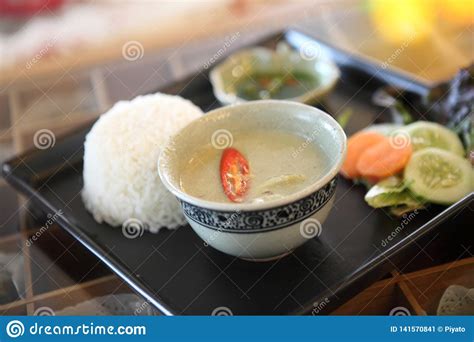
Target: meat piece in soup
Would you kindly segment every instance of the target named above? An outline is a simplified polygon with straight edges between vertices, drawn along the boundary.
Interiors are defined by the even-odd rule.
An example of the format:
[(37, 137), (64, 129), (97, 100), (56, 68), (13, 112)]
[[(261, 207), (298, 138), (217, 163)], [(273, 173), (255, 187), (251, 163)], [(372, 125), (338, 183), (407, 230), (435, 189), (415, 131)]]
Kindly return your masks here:
[(233, 134), (233, 145), (227, 149), (219, 149), (210, 144), (204, 146), (197, 149), (183, 167), (180, 177), (180, 185), (183, 191), (190, 195), (214, 202), (265, 202), (279, 199), (297, 192), (313, 183), (329, 170), (328, 156), (319, 147), (302, 137), (281, 131), (252, 130), (247, 132)]

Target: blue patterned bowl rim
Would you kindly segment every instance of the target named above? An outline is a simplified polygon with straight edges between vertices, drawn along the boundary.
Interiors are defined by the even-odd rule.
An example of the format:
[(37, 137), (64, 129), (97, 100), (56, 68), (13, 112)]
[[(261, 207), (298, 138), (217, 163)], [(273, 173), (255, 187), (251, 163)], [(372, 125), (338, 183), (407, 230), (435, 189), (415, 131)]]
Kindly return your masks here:
[(288, 226), (302, 221), (311, 216), (318, 211), (334, 196), (337, 183), (337, 175), (327, 184), (312, 194), (297, 201), (278, 207), (263, 210), (249, 211), (222, 211), (203, 208), (184, 201), (180, 200), (184, 214), (188, 219), (208, 228), (218, 231), (236, 233), (257, 233), (284, 228)]

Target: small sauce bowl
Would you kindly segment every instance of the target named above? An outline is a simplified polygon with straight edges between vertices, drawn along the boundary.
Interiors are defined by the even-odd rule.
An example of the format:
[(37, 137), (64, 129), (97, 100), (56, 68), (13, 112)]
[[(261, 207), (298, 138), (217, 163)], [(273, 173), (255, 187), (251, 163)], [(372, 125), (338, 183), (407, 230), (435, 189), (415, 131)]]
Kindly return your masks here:
[[(340, 72), (337, 66), (327, 57), (313, 56), (308, 57), (304, 53), (300, 54), (292, 50), (286, 45), (280, 45), (276, 51), (261, 47), (243, 50), (230, 56), (210, 72), (210, 78), (216, 98), (225, 105), (250, 101), (240, 94), (242, 80), (248, 80), (247, 85), (260, 89), (258, 75), (269, 75), (271, 82), (265, 86), (263, 91), (255, 91), (264, 94), (251, 100), (266, 99), (273, 99), (288, 100), (303, 103), (311, 103), (320, 100), (333, 89), (340, 77)], [(293, 86), (300, 87), (296, 95), (291, 91), (287, 98), (282, 94), (276, 98), (275, 92), (287, 81), (292, 81)], [(297, 77), (298, 74), (305, 77), (307, 81)], [(308, 78), (314, 80), (314, 82), (308, 82)], [(284, 81), (279, 82), (280, 78)]]

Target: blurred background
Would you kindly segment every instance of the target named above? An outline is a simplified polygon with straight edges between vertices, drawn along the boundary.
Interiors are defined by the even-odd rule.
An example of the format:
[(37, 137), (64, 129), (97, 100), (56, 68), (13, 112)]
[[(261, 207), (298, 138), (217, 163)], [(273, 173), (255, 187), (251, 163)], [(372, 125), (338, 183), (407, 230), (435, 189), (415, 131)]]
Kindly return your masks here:
[[(194, 42), (220, 36), (237, 31), (257, 35), (290, 25), (303, 26), (334, 44), (383, 60), (389, 57), (395, 48), (401, 47), (409, 52), (396, 61), (395, 65), (430, 79), (439, 79), (447, 76), (460, 64), (467, 64), (472, 56), (472, 26), (474, 7), (472, 0), (372, 0), (346, 1), (300, 0), (296, 1), (278, 0), (190, 0), (182, 1), (140, 0), (133, 1), (97, 0), (0, 0), (0, 82), (13, 81), (18, 78), (30, 77), (120, 60), (127, 43), (135, 42), (140, 58), (168, 47), (175, 47), (175, 53)], [(428, 59), (433, 65), (424, 66), (424, 72), (419, 69)], [(429, 56), (437, 56), (436, 61)]]
[[(460, 67), (469, 65), (474, 58), (474, 0), (333, 0), (294, 1), (280, 0), (184, 0), (180, 1), (140, 0), (0, 0), (0, 162), (31, 147), (34, 133), (45, 127), (57, 134), (62, 134), (97, 117), (116, 102), (154, 91), (196, 72), (206, 72), (206, 63), (277, 32), (294, 27), (346, 51), (370, 60), (384, 68), (392, 68), (423, 82), (433, 84), (450, 79)], [(150, 314), (154, 311), (93, 255), (69, 235), (54, 224), (33, 244), (27, 243), (45, 227), (48, 218), (38, 212), (0, 178), (0, 314), (90, 314), (107, 313)], [(386, 314), (390, 308), (399, 304), (400, 296), (394, 286), (387, 286), (384, 295), (363, 313)], [(341, 312), (347, 314), (359, 313), (356, 307), (346, 307)], [(378, 291), (376, 286), (364, 296), (371, 296)], [(118, 300), (116, 294), (124, 295)]]

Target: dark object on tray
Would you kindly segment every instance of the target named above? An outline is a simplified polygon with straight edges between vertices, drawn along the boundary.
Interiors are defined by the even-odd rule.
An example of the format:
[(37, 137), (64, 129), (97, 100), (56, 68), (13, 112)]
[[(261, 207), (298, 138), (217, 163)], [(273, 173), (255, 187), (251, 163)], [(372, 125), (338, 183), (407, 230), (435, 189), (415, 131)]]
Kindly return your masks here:
[[(309, 314), (317, 307), (319, 314), (328, 313), (381, 277), (385, 275), (397, 265), (405, 265), (419, 251), (415, 241), (439, 229), (439, 224), (472, 203), (472, 195), (449, 207), (433, 206), (407, 218), (403, 225), (383, 210), (374, 210), (363, 201), (365, 189), (341, 178), (337, 188), (335, 206), (324, 225), (321, 237), (310, 241), (285, 258), (266, 263), (247, 262), (221, 253), (206, 246), (188, 226), (172, 231), (163, 230), (157, 235), (146, 233), (137, 239), (127, 239), (119, 229), (97, 223), (86, 210), (78, 193), (82, 187), (82, 162), (84, 138), (93, 123), (62, 140), (58, 140), (52, 149), (31, 151), (4, 164), (2, 171), (8, 182), (29, 196), (45, 210), (56, 212), (61, 209), (64, 214), (59, 217), (58, 222), (152, 304), (165, 314), (199, 314), (208, 315), (222, 311), (238, 314)], [(347, 106), (352, 109), (357, 120), (349, 120), (346, 131), (352, 133), (373, 122), (381, 113), (380, 108), (369, 105), (374, 88), (368, 84), (363, 87), (353, 79), (350, 67), (345, 64), (342, 75), (343, 80), (325, 102), (325, 110), (337, 117)], [(218, 106), (206, 74), (194, 75), (163, 90), (189, 99), (206, 111)], [(295, 49), (310, 38), (294, 31), (271, 37), (261, 44), (270, 47), (283, 40)], [(472, 210), (465, 210), (461, 222), (467, 226), (472, 220)], [(327, 303), (321, 308), (320, 302)]]

